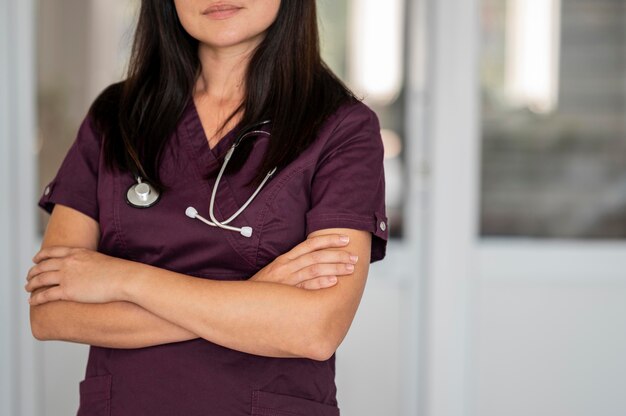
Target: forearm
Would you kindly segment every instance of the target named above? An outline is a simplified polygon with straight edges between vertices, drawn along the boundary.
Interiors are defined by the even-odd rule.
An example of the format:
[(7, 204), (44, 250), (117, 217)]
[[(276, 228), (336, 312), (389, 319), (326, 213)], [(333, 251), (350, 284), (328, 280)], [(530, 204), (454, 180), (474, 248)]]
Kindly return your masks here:
[(137, 269), (133, 273), (133, 277), (123, 290), (122, 299), (135, 303), (171, 322), (175, 323), (210, 341), (229, 348), (258, 355), (277, 357), (302, 357), (323, 359), (325, 348), (321, 343), (324, 338), (321, 333), (327, 320), (322, 305), (325, 300), (324, 291), (333, 289), (309, 291), (282, 284), (252, 281), (225, 281), (199, 279), (137, 262)]
[(91, 304), (68, 301), (56, 301), (36, 306), (31, 306), (30, 311), (31, 326), (33, 334), (38, 340), (59, 340), (112, 348), (138, 348), (193, 339), (199, 337), (188, 330), (163, 319), (135, 304), (121, 301), (102, 304)]

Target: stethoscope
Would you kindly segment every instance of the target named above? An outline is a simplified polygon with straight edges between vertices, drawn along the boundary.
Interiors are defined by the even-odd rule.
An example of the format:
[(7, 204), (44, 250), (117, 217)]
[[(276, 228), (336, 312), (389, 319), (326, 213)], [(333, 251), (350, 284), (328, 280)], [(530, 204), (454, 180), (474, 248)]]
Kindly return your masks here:
[[(232, 221), (238, 217), (248, 206), (256, 196), (267, 181), (276, 172), (277, 166), (268, 172), (263, 180), (252, 195), (248, 199), (231, 217), (221, 222), (216, 219), (214, 213), (214, 207), (216, 194), (219, 183), (229, 161), (235, 149), (245, 137), (256, 135), (263, 135), (270, 137), (270, 133), (257, 128), (270, 123), (270, 119), (255, 124), (239, 134), (225, 156), (224, 160), (213, 187), (209, 207), (209, 215), (212, 221), (206, 219), (199, 215), (197, 211), (194, 207), (190, 206), (185, 210), (185, 214), (189, 217), (198, 219), (208, 225), (238, 232), (245, 237), (251, 237), (253, 229), (249, 226), (237, 227), (227, 225)], [(137, 182), (129, 187), (126, 194), (126, 200), (128, 204), (136, 208), (147, 208), (152, 206), (157, 203), (161, 195), (150, 183), (142, 179), (140, 175), (135, 173), (134, 175)]]

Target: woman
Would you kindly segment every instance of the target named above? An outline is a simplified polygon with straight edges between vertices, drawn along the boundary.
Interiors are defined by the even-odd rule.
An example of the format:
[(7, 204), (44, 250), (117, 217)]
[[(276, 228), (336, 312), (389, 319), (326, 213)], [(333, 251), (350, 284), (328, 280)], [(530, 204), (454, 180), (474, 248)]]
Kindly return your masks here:
[[(80, 415), (339, 415), (334, 382), (334, 354), (349, 329), (364, 290), (369, 263), (384, 258), (388, 232), (384, 201), (383, 149), (377, 116), (347, 90), (320, 59), (314, 0), (230, 0), (226, 2), (191, 0), (143, 0), (127, 79), (104, 90), (90, 108), (63, 163), (38, 202), (51, 216), (42, 245), (27, 276), (33, 335), (41, 340), (55, 339), (91, 344), (85, 379), (80, 383)], [(140, 179), (151, 185), (158, 199), (138, 208), (127, 196)], [(223, 224), (210, 227), (184, 214), (190, 206), (207, 219), (214, 188), (214, 218)], [(238, 145), (215, 187), (230, 146), (247, 130), (257, 131)], [(222, 226), (260, 188), (253, 200), (227, 228)]]

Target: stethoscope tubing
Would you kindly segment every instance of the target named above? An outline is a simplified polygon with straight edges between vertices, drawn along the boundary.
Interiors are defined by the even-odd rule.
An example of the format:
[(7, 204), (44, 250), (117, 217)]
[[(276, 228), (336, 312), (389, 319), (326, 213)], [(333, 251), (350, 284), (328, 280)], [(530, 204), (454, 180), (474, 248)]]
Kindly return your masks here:
[[(185, 213), (188, 217), (198, 219), (208, 225), (238, 232), (243, 236), (247, 237), (251, 237), (252, 233), (252, 228), (248, 226), (236, 227), (227, 225), (239, 216), (250, 204), (257, 195), (268, 180), (276, 172), (277, 166), (268, 172), (263, 180), (246, 202), (233, 214), (227, 219), (223, 221), (218, 221), (214, 214), (214, 207), (218, 187), (227, 165), (236, 147), (248, 136), (261, 135), (272, 136), (269, 132), (258, 130), (258, 127), (270, 123), (270, 120), (266, 120), (253, 125), (237, 137), (226, 154), (212, 190), (209, 207), (209, 214), (211, 221), (200, 216), (195, 208), (191, 206), (186, 209)], [(126, 200), (129, 205), (138, 208), (147, 208), (152, 206), (157, 203), (160, 198), (159, 193), (146, 181), (142, 181), (141, 175), (135, 174), (137, 182), (129, 187), (126, 194)]]

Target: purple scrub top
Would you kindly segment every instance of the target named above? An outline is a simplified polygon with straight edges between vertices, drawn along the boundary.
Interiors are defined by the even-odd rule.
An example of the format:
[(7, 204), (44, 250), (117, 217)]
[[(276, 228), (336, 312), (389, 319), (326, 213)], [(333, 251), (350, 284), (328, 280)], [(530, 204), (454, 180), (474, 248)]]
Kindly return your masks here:
[[(347, 103), (329, 117), (313, 143), (294, 161), (274, 174), (253, 201), (231, 225), (253, 227), (252, 237), (246, 238), (236, 232), (206, 225), (185, 215), (185, 208), (193, 205), (204, 218), (209, 218), (208, 209), (211, 191), (224, 155), (236, 137), (233, 129), (210, 150), (194, 103), (191, 99), (168, 143), (161, 167), (162, 180), (173, 187), (152, 207), (144, 209), (133, 208), (125, 202), (125, 192), (135, 181), (131, 174), (107, 170), (103, 164), (102, 137), (95, 131), (90, 114), (86, 115), (74, 141), (55, 176), (46, 186), (37, 204), (50, 214), (56, 202), (74, 208), (99, 222), (101, 233), (98, 250), (108, 255), (149, 264), (195, 277), (222, 280), (243, 280), (249, 278), (279, 255), (293, 248), (315, 230), (338, 227), (366, 230), (372, 232), (371, 263), (384, 258), (389, 231), (385, 208), (385, 183), (383, 163), (383, 146), (378, 118), (370, 108), (360, 102)], [(340, 414), (336, 398), (335, 355), (323, 362), (304, 358), (277, 358), (254, 355), (227, 348), (200, 338), (192, 340), (134, 349), (120, 349), (91, 346), (84, 380), (79, 383), (80, 401), (78, 416), (135, 416), (139, 415), (230, 416), (258, 415), (269, 416), (336, 416)], [(258, 170), (270, 138), (261, 135), (250, 139), (256, 141), (251, 154), (242, 171), (222, 177), (216, 197), (215, 213), (217, 220), (224, 220), (234, 213), (254, 191), (256, 187), (244, 185)], [(203, 174), (210, 174), (211, 180), (202, 180)]]

